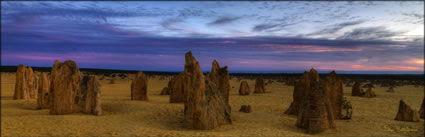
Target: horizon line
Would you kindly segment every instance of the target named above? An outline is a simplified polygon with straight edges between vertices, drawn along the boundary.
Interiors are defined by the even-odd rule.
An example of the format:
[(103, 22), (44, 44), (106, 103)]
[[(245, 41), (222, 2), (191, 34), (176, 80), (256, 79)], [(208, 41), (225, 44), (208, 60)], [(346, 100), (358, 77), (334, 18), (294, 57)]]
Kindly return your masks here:
[[(424, 75), (425, 71), (389, 71), (381, 70), (383, 71), (377, 70), (362, 70), (358, 71), (346, 70), (334, 70), (314, 69), (320, 74), (324, 74), (329, 73), (332, 71), (334, 71), (340, 74), (364, 74), (368, 75), (369, 74), (374, 75), (372, 74), (389, 75)], [(310, 69), (305, 69), (307, 70), (283, 70), (263, 71), (229, 71), (229, 73), (238, 74), (301, 74), (305, 71), (309, 72), (307, 71)], [(155, 72), (177, 73), (183, 72), (185, 71), (166, 71), (146, 70), (140, 70), (122, 69), (118, 69), (98, 68), (78, 68), (81, 69), (88, 69), (101, 70), (122, 71), (134, 71)], [(51, 69), (53, 67), (49, 67), (29, 66), (33, 68), (47, 68)], [(9, 66), (0, 65), (0, 67), (16, 67), (18, 66), (13, 66), (7, 65)], [(201, 71), (205, 73), (210, 71)], [(0, 70), (2, 73), (3, 71)]]

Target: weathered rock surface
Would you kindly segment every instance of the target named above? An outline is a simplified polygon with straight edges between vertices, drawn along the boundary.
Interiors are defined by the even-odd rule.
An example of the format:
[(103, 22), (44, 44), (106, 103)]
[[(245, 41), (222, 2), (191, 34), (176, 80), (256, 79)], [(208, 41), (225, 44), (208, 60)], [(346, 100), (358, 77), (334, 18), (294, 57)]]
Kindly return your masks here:
[(343, 83), (341, 79), (336, 73), (335, 71), (332, 71), (329, 75), (325, 80), (325, 91), (326, 91), (330, 101), (334, 116), (333, 119), (339, 119), (341, 118), (341, 114), (343, 98)]
[(38, 82), (38, 76), (34, 75), (34, 73), (31, 67), (25, 67), (25, 65), (21, 64), (20, 64), (17, 69), (16, 76), (16, 81), (14, 95), (13, 99), (17, 100), (22, 99), (35, 99), (37, 98)]
[(168, 84), (168, 88), (170, 95), (170, 103), (183, 103), (185, 99), (184, 93), (185, 91), (184, 87), (185, 77), (185, 73), (183, 72), (181, 73), (170, 80)]
[(205, 79), (199, 64), (193, 56), (191, 52), (187, 52), (185, 56), (184, 87), (185, 90), (184, 95), (185, 99), (184, 106), (184, 127), (192, 129), (212, 129), (221, 125), (226, 124), (231, 124), (232, 121), (231, 116), (230, 106), (227, 102), (225, 97), (219, 89), (222, 89), (216, 86), (216, 82), (209, 79)]
[(76, 97), (80, 89), (80, 73), (79, 69), (77, 65), (74, 61), (69, 60), (62, 63), (56, 60), (52, 68), (51, 75), (51, 86), (49, 98), (51, 107), (50, 108), (50, 114), (54, 114), (58, 115), (63, 114), (67, 114), (80, 111), (78, 104), (78, 99), (76, 102)]
[(242, 105), (239, 111), (242, 112), (248, 113), (252, 112), (252, 109), (250, 105)]
[(34, 73), (31, 67), (27, 67), (25, 72), (26, 78), (27, 90), (29, 94), (29, 98), (32, 99), (36, 99), (37, 96), (36, 89), (37, 91), (36, 86), (38, 84), (34, 82), (36, 82), (35, 79)]
[(39, 110), (40, 109), (48, 109), (49, 107), (49, 100), (50, 82), (51, 82), (49, 77), (48, 77), (46, 72), (42, 72), (40, 75), (39, 79), (38, 94), (37, 101)]
[(402, 100), (400, 100), (400, 102), (398, 112), (395, 118), (395, 120), (404, 121), (415, 122), (419, 122), (419, 115), (417, 111), (413, 109), (409, 106)]
[(246, 81), (242, 81), (240, 84), (239, 91), (239, 95), (249, 95), (250, 93), (250, 89), (248, 83)]
[(297, 127), (307, 129), (307, 133), (318, 133), (323, 131), (329, 128), (335, 128), (334, 121), (333, 123), (334, 116), (332, 108), (332, 105), (330, 101), (326, 91), (325, 90), (325, 83), (320, 82), (312, 82), (310, 87), (311, 91), (307, 93), (306, 99), (302, 102), (302, 106), (299, 111), (297, 119), (296, 124)]
[(29, 99), (29, 95), (27, 87), (27, 80), (26, 75), (25, 73), (27, 69), (26, 70), (25, 65), (21, 64), (20, 64), (17, 69), (16, 75), (16, 79), (15, 90), (13, 99), (17, 100), (22, 99)]
[(304, 73), (298, 81), (296, 82), (293, 93), (293, 101), (290, 106), (285, 112), (285, 114), (294, 115), (298, 115), (299, 110), (304, 99), (310, 90), (310, 86), (312, 82), (318, 82), (319, 80), (319, 76), (317, 71), (312, 68), (310, 71), (311, 72), (304, 72)]
[(227, 103), (229, 102), (229, 93), (231, 88), (230, 87), (230, 77), (226, 66), (222, 68), (220, 68), (219, 64), (215, 59), (212, 63), (211, 73), (208, 76), (209, 80), (215, 83), (215, 85), (219, 88), (218, 91), (224, 96)]
[(101, 96), (100, 85), (98, 81), (94, 75), (90, 75), (88, 76), (84, 76), (80, 84), (79, 101), (78, 103), (81, 108), (81, 110), (83, 113), (87, 113), (97, 115), (101, 115), (102, 111), (101, 104)]
[(355, 82), (355, 83), (352, 88), (352, 96), (363, 96), (363, 94), (361, 90), (361, 83), (359, 82)]
[(255, 82), (255, 86), (254, 93), (266, 93), (264, 86), (265, 86), (264, 79), (262, 78), (257, 78)]
[(148, 79), (144, 73), (142, 72), (138, 72), (134, 80), (132, 81), (131, 86), (131, 100), (138, 100), (147, 101), (148, 99), (147, 93), (148, 85)]

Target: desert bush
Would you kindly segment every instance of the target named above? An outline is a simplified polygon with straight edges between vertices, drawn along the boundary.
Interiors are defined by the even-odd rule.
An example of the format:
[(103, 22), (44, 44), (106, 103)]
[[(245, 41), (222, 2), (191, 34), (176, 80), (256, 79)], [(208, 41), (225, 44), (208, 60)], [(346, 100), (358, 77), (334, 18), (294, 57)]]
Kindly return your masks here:
[(343, 97), (342, 104), (342, 108), (345, 109), (352, 109), (352, 106), (350, 101), (345, 98), (347, 97)]

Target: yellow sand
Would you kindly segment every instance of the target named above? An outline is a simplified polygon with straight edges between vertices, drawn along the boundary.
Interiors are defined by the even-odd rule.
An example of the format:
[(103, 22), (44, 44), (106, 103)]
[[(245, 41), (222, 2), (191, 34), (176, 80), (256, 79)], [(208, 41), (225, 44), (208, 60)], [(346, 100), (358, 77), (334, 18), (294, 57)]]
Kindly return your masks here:
[[(232, 109), (233, 124), (206, 131), (183, 129), (183, 104), (169, 104), (169, 96), (159, 96), (161, 89), (167, 85), (168, 80), (159, 80), (159, 78), (149, 78), (148, 89), (149, 101), (130, 101), (130, 79), (116, 80), (116, 84), (109, 84), (108, 78), (101, 81), (103, 116), (98, 116), (83, 114), (57, 115), (48, 115), (49, 110), (35, 110), (37, 105), (35, 100), (12, 100), (15, 83), (15, 73), (2, 73), (1, 78), (1, 136), (8, 136), (311, 136), (313, 135), (305, 134), (305, 130), (295, 127), (296, 117), (283, 114), (292, 101), (292, 95), (293, 87), (276, 82), (265, 87), (267, 91), (272, 93), (238, 96), (239, 82), (235, 79), (231, 80), (232, 89), (230, 93), (230, 102)], [(394, 93), (387, 93), (385, 88), (378, 87), (373, 89), (378, 96), (374, 98), (351, 97), (351, 88), (344, 87), (344, 95), (353, 103), (353, 120), (336, 120), (336, 128), (312, 136), (423, 136), (424, 132), (424, 119), (419, 122), (404, 122), (394, 120), (400, 99), (404, 99), (408, 105), (415, 109), (419, 110), (424, 94), (424, 88), (410, 86), (396, 87)], [(252, 113), (237, 112), (242, 104), (249, 104), (254, 109)], [(248, 80), (251, 90), (254, 88), (254, 80)]]

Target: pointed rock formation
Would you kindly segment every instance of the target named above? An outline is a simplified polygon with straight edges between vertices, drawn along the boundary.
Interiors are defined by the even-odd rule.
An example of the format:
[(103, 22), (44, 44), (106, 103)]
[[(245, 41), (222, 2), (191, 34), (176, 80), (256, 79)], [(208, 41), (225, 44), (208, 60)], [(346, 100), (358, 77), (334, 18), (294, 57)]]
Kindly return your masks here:
[(227, 105), (229, 101), (230, 92), (231, 88), (230, 83), (230, 76), (228, 71), (228, 67), (226, 66), (224, 67), (219, 69), (219, 82), (218, 80), (219, 91), (221, 92), (225, 99), (226, 103)]
[(27, 86), (26, 71), (25, 65), (21, 64), (17, 67), (16, 78), (16, 82), (15, 87), (14, 98), (12, 98), (16, 100), (23, 99), (29, 99), (29, 95)]
[(90, 75), (88, 76), (84, 76), (80, 84), (79, 101), (78, 103), (81, 108), (81, 110), (83, 113), (87, 113), (97, 115), (101, 115), (102, 111), (101, 106), (101, 96), (100, 85), (98, 81), (94, 75)]
[(25, 67), (25, 65), (21, 64), (20, 64), (17, 69), (16, 76), (16, 82), (15, 87), (14, 98), (15, 100), (22, 99), (36, 99), (37, 97), (38, 83), (38, 78), (34, 73), (31, 67)]
[(210, 74), (211, 76), (209, 77), (211, 81), (217, 82), (218, 84), (219, 78), (219, 71), (220, 67), (218, 62), (217, 62), (215, 59), (212, 63), (211, 73)]
[(395, 120), (404, 121), (415, 122), (419, 122), (419, 115), (417, 111), (413, 109), (409, 106), (402, 100), (400, 100), (400, 102), (398, 112), (396, 116)]
[(230, 86), (230, 77), (226, 66), (222, 68), (220, 68), (219, 64), (215, 59), (212, 64), (211, 74), (210, 72), (208, 76), (207, 74), (207, 79), (208, 77), (210, 81), (214, 82), (217, 87), (219, 88), (218, 90), (225, 98), (226, 102), (230, 101), (229, 100)]
[(232, 124), (230, 106), (227, 102), (225, 97), (222, 93), (222, 91), (217, 91), (222, 88), (217, 87), (216, 82), (209, 79), (205, 79), (199, 64), (190, 51), (185, 55), (184, 88), (185, 90), (184, 95), (185, 99), (184, 104), (184, 124), (186, 128), (195, 129), (212, 129), (221, 125), (226, 124)]
[(144, 101), (148, 100), (147, 91), (148, 87), (148, 79), (144, 73), (140, 71), (141, 72), (138, 72), (134, 80), (132, 81), (131, 86), (131, 100), (140, 100)]
[(255, 82), (255, 86), (254, 93), (266, 93), (265, 90), (264, 85), (265, 87), (264, 79), (262, 78), (257, 78)]
[(250, 89), (248, 83), (246, 81), (242, 81), (239, 88), (239, 95), (249, 95), (250, 93)]
[(352, 96), (363, 96), (363, 94), (361, 90), (361, 83), (359, 82), (355, 82), (355, 83), (352, 88)]
[(168, 88), (170, 95), (170, 103), (183, 103), (185, 99), (184, 92), (185, 92), (184, 85), (185, 80), (184, 82), (185, 75), (183, 71), (182, 73), (181, 73), (170, 80), (168, 84)]
[(40, 75), (39, 79), (38, 94), (37, 101), (39, 110), (40, 109), (48, 109), (49, 107), (49, 100), (50, 82), (51, 82), (46, 72), (42, 72)]
[(285, 112), (285, 114), (294, 115), (298, 115), (299, 110), (302, 103), (308, 92), (310, 92), (310, 87), (312, 82), (317, 82), (319, 81), (319, 77), (318, 72), (314, 69), (313, 68), (309, 71), (311, 72), (304, 72), (304, 73), (298, 81), (296, 82), (293, 93), (293, 101), (290, 106)]
[(341, 79), (336, 73), (335, 71), (332, 71), (329, 75), (325, 81), (325, 90), (327, 93), (328, 97), (329, 97), (334, 116), (333, 119), (339, 119), (341, 118), (341, 114), (343, 99), (343, 83)]
[(49, 99), (51, 100), (50, 114), (54, 114), (58, 115), (71, 113), (80, 111), (76, 99), (76, 97), (80, 89), (80, 73), (79, 69), (77, 65), (74, 61), (69, 60), (62, 63), (56, 60), (52, 68), (51, 75), (51, 86)]
[(36, 91), (35, 87), (36, 88), (35, 80), (33, 71), (31, 67), (27, 67), (26, 70), (25, 74), (27, 86), (27, 90), (29, 94), (29, 98), (31, 99), (35, 99), (37, 96)]
[(306, 98), (302, 103), (302, 107), (301, 107), (297, 118), (296, 125), (297, 127), (307, 129), (307, 133), (318, 133), (323, 131), (329, 128), (335, 128), (333, 121), (334, 113), (333, 115), (332, 105), (330, 101), (326, 91), (325, 90), (325, 83), (320, 82), (312, 82), (310, 87), (311, 91), (307, 93)]

